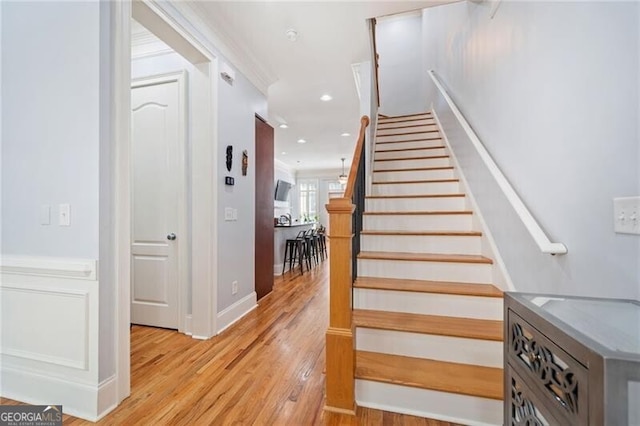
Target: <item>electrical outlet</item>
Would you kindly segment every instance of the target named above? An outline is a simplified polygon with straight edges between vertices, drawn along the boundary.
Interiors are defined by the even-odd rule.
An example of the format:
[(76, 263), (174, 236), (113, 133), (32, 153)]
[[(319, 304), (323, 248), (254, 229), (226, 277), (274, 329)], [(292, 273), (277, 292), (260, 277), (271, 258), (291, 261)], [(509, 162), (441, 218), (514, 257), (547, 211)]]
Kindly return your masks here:
[(233, 281), (232, 284), (232, 295), (233, 295), (237, 294), (238, 290), (238, 281)]
[(640, 234), (640, 197), (623, 197), (614, 199), (614, 230), (616, 233), (635, 234)]

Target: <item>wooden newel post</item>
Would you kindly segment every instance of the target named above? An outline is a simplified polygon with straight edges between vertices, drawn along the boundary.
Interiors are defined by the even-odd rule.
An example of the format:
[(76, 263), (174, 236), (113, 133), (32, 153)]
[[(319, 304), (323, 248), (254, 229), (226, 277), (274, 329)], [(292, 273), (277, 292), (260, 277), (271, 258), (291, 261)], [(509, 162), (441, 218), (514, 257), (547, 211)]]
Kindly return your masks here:
[(329, 326), (326, 333), (326, 397), (325, 410), (355, 415), (355, 367), (354, 334), (352, 322), (352, 279), (351, 262), (352, 240), (352, 215), (355, 208), (350, 198), (332, 198), (326, 207), (330, 217), (329, 237), (330, 241), (330, 277)]

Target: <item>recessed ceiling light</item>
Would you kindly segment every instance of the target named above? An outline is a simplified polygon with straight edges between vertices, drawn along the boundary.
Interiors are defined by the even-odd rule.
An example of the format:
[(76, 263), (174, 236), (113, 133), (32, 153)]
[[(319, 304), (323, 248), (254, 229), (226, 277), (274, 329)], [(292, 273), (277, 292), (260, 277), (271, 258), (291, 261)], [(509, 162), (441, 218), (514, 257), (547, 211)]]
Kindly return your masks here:
[(329, 94), (326, 94), (322, 95), (320, 99), (323, 101), (327, 102), (328, 101), (332, 100), (332, 96), (328, 95)]
[(285, 33), (286, 37), (290, 40), (288, 41), (295, 42), (298, 38), (298, 32), (294, 29), (289, 29), (285, 31)]
[(301, 144), (303, 144), (307, 142), (305, 139), (299, 139), (297, 142)]
[(280, 154), (285, 155), (288, 153), (284, 151)]
[(350, 133), (346, 132), (345, 132), (341, 134), (341, 136), (346, 137), (350, 136)]
[(288, 128), (288, 125), (285, 123), (283, 123), (279, 125), (279, 128), (286, 129)]

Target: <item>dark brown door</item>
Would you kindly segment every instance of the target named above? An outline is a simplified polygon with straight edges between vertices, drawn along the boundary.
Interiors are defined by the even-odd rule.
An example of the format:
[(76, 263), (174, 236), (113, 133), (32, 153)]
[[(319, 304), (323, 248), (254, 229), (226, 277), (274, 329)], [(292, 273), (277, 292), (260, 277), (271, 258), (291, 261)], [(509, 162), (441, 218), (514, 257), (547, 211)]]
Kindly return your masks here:
[(274, 129), (256, 115), (255, 124), (255, 162), (256, 166), (255, 174), (255, 286), (258, 300), (272, 291), (274, 272), (274, 223), (273, 219), (274, 211)]

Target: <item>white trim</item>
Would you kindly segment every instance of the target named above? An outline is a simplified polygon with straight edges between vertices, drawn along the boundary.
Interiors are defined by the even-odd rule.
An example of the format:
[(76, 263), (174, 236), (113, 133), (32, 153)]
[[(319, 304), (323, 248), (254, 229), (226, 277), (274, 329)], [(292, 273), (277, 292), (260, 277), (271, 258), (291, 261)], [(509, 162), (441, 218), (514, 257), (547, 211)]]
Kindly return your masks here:
[(115, 192), (114, 221), (113, 230), (115, 234), (113, 255), (114, 259), (115, 297), (114, 315), (115, 321), (114, 340), (116, 404), (128, 397), (131, 391), (130, 380), (130, 299), (131, 271), (130, 267), (131, 249), (130, 163), (131, 75), (131, 28), (132, 6), (130, 0), (110, 2), (111, 15), (110, 24), (111, 50), (110, 55), (112, 64), (110, 68), (112, 88), (111, 94), (110, 125), (111, 134), (114, 141), (114, 160), (112, 179), (112, 187)]
[(97, 415), (96, 421), (101, 419), (118, 406), (117, 383), (116, 377), (115, 375), (108, 378), (98, 385)]
[(492, 270), (492, 284), (504, 291), (514, 291), (516, 290), (505, 263), (499, 251), (490, 229), (487, 225), (480, 209), (472, 192), (471, 191), (466, 178), (448, 139), (441, 122), (433, 106), (431, 111), (442, 136), (443, 141), (449, 152), (451, 160), (460, 182), (461, 192), (464, 192), (471, 209), (474, 213), (473, 217), (482, 231), (482, 241), (483, 255), (494, 260), (494, 264)]
[(505, 195), (540, 249), (543, 253), (554, 254), (567, 254), (567, 247), (561, 243), (552, 243), (522, 201), (492, 158), (469, 124), (439, 81), (435, 74), (435, 70), (430, 70), (429, 75), (454, 114), (489, 171)]
[(9, 274), (30, 275), (63, 278), (79, 279), (95, 281), (97, 278), (97, 267), (98, 261), (94, 259), (80, 259), (58, 258), (47, 257), (3, 255), (0, 259), (0, 273)]
[(191, 336), (193, 335), (192, 328), (192, 314), (188, 314), (184, 316), (182, 324), (182, 331), (186, 334)]
[[(78, 382), (64, 378), (49, 376), (34, 371), (20, 370), (3, 366), (1, 372), (3, 381), (2, 386), (2, 396), (11, 399), (36, 405), (46, 405), (54, 403), (63, 405), (63, 412), (67, 414), (94, 422), (103, 417), (115, 407), (115, 378), (111, 377), (98, 386)], [(37, 396), (34, 396), (34, 389), (38, 389)], [(100, 406), (104, 408), (99, 411)]]
[[(240, 72), (262, 93), (266, 96), (270, 85), (278, 80), (276, 73), (257, 60), (252, 53), (234, 41), (233, 37), (229, 36), (234, 31), (225, 20), (216, 15), (210, 13), (197, 2), (173, 2), (172, 4), (191, 26), (196, 29), (204, 39), (209, 40), (216, 49), (227, 61), (237, 67)], [(155, 2), (158, 0), (146, 0)]]
[(219, 328), (217, 333), (219, 334), (234, 324), (251, 311), (257, 308), (257, 293), (254, 291), (237, 302), (217, 314)]

